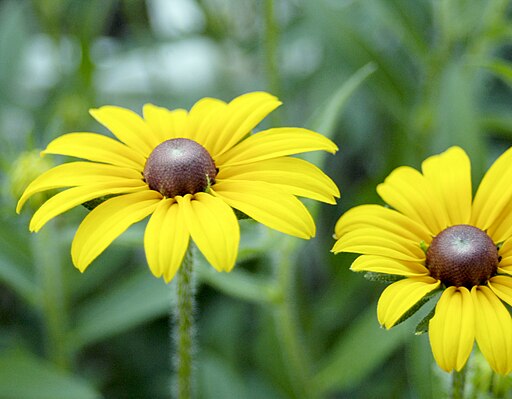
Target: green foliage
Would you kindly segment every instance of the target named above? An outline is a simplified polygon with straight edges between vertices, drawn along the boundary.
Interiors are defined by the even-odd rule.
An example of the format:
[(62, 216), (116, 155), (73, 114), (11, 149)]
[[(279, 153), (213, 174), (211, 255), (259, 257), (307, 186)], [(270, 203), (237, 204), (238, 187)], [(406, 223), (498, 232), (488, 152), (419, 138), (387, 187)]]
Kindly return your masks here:
[(337, 343), (326, 356), (313, 382), (320, 393), (331, 393), (346, 390), (358, 385), (378, 367), (384, 363), (387, 358), (403, 344), (406, 337), (410, 336), (410, 331), (403, 327), (396, 329), (392, 335), (375, 326), (375, 310), (370, 308), (348, 325), (347, 330), (343, 330)]
[(70, 374), (59, 369), (49, 362), (39, 359), (32, 354), (19, 350), (12, 349), (0, 353), (0, 385), (2, 389), (0, 393), (0, 398), (52, 399), (67, 399), (71, 398), (82, 399), (96, 399), (101, 397), (100, 393), (89, 384), (78, 377)]
[[(413, 336), (417, 316), (388, 332), (379, 328), (374, 305), (383, 286), (366, 282), (361, 275), (349, 271), (352, 256), (330, 254), (333, 225), (342, 212), (357, 204), (379, 202), (374, 188), (394, 167), (405, 164), (418, 167), (423, 158), (457, 143), (472, 157), (474, 178), (479, 178), (493, 159), (512, 142), (512, 63), (509, 44), (512, 33), (508, 0), (440, 1), (436, 0), (270, 1), (200, 0), (160, 1), (3, 0), (0, 4), (0, 158), (2, 195), (0, 209), (0, 398), (168, 397), (172, 381), (168, 316), (173, 286), (151, 277), (142, 250), (142, 223), (130, 229), (81, 275), (71, 264), (69, 250), (74, 231), (87, 210), (80, 207), (65, 214), (33, 236), (27, 231), (29, 208), (17, 217), (12, 192), (12, 165), (22, 152), (42, 148), (55, 136), (74, 131), (107, 132), (88, 116), (87, 109), (109, 103), (140, 110), (147, 101), (172, 108), (187, 108), (200, 97), (210, 96), (227, 100), (250, 90), (273, 90), (285, 103), (261, 125), (305, 126), (331, 137), (341, 147), (338, 155), (310, 154), (307, 159), (324, 168), (339, 185), (343, 196), (337, 207), (307, 202), (317, 221), (317, 237), (307, 243), (279, 235), (249, 220), (240, 221), (243, 229), (238, 264), (231, 273), (217, 273), (202, 260), (198, 266), (197, 398), (328, 398), (404, 397), (439, 398), (442, 383), (433, 371), (427, 335)], [(426, 323), (420, 324), (416, 332), (424, 332)]]
[(387, 284), (395, 282), (400, 280), (404, 278), (403, 276), (393, 275), (381, 273), (369, 272), (365, 272), (364, 274), (364, 278), (370, 281), (374, 281)]

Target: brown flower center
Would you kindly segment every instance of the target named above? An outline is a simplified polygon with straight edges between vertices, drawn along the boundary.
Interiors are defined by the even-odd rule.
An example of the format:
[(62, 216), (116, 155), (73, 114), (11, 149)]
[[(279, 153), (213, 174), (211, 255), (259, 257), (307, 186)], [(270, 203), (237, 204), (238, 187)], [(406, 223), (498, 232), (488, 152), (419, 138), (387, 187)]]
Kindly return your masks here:
[(455, 225), (444, 230), (434, 238), (427, 252), (426, 264), (430, 271), (431, 276), (441, 281), (448, 286), (464, 286), (469, 288), (485, 282), (496, 273), (498, 262), (498, 251), (496, 246), (488, 235), (483, 231), (471, 225)]
[(217, 172), (215, 164), (209, 153), (203, 146), (192, 140), (184, 138), (176, 138), (164, 142), (158, 145), (152, 152), (148, 158), (145, 165), (143, 175), (150, 188), (159, 192), (166, 197), (174, 197), (178, 195), (192, 194), (206, 190), (210, 185), (214, 184)]

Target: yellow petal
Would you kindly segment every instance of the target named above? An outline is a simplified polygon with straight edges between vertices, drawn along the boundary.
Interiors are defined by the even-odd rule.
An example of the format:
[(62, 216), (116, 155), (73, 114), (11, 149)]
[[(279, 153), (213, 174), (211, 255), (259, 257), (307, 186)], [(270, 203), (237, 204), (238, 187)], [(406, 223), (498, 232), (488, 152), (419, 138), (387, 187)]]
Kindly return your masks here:
[(475, 337), (475, 311), (472, 298), (467, 288), (451, 286), (444, 291), (436, 306), (434, 317), (430, 320), (429, 327), (429, 337), (432, 350), (435, 359), (438, 365), (444, 370), (448, 372), (453, 370), (460, 371), (464, 366), (472, 350)]
[(508, 276), (512, 276), (512, 267), (510, 266), (502, 268), (503, 267), (498, 267), (498, 273), (504, 275)]
[(240, 237), (240, 233), (238, 221), (232, 209), (220, 199), (216, 198), (209, 194), (200, 192), (195, 194), (193, 198), (189, 193), (185, 197), (177, 196), (180, 212), (185, 220), (188, 230), (197, 246), (211, 265), (218, 271), (229, 271), (234, 267), (237, 256)]
[(411, 262), (392, 259), (377, 255), (361, 255), (351, 264), (351, 270), (358, 272), (363, 271), (411, 277), (416, 276), (427, 276), (429, 273), (428, 269), (419, 262)]
[(91, 109), (90, 114), (100, 123), (109, 129), (117, 138), (128, 146), (147, 158), (151, 152), (160, 142), (157, 135), (153, 131), (138, 114), (128, 109), (114, 106), (104, 106), (97, 109)]
[(512, 306), (512, 278), (509, 276), (498, 275), (493, 277), (488, 281), (488, 285), (494, 293), (496, 295), (502, 300)]
[(355, 207), (344, 213), (337, 222), (335, 228), (335, 235), (339, 238), (346, 233), (360, 228), (369, 227), (378, 228), (419, 243), (423, 240), (426, 244), (430, 244), (432, 237), (425, 226), (398, 212), (392, 209), (377, 205), (370, 204)]
[(452, 147), (441, 154), (429, 157), (422, 164), (422, 171), (425, 177), (431, 184), (437, 195), (438, 201), (444, 206), (448, 219), (450, 225), (463, 224), (469, 223), (471, 215), (472, 192), (470, 160), (465, 152), (459, 147)]
[(440, 282), (428, 276), (422, 277), (413, 277), (400, 280), (388, 286), (381, 295), (378, 302), (377, 313), (380, 324), (388, 330), (395, 325), (405, 313), (420, 301), (424, 297), (429, 293), (439, 287)]
[(501, 258), (501, 259), (498, 265), (499, 270), (504, 270), (506, 274), (511, 274), (512, 272), (512, 238), (510, 239), (509, 239), (504, 242), (499, 250), (499, 254)]
[(512, 276), (512, 266), (508, 265), (510, 266), (504, 267), (498, 267), (498, 273), (500, 274), (509, 275), (507, 276)]
[(434, 190), (431, 183), (420, 173), (416, 170), (412, 168), (403, 166), (396, 169), (386, 178), (384, 182), (377, 187), (377, 192), (386, 203), (405, 215), (428, 228), (430, 234), (434, 236), (449, 226), (449, 219)]
[(509, 181), (512, 181), (512, 147), (498, 158), (486, 173), (481, 182), (474, 199), (473, 206), (473, 215), (471, 223), (484, 230), (489, 229), (494, 223), (499, 222), (499, 217), (504, 208), (508, 207), (511, 212), (510, 201), (512, 194), (512, 186)]
[(151, 217), (146, 228), (144, 238), (144, 246), (148, 264), (153, 274), (157, 277), (163, 277), (167, 283), (174, 277), (182, 262), (189, 243), (189, 233), (182, 213), (178, 204), (172, 199), (163, 199), (158, 205)]
[(512, 237), (510, 237), (510, 238), (504, 241), (499, 250), (499, 253), (502, 258), (505, 258), (512, 257)]
[(215, 133), (202, 136), (205, 141), (213, 156), (218, 156), (225, 152), (235, 145), (246, 135), (252, 131), (268, 114), (282, 104), (276, 97), (264, 92), (252, 92), (240, 96), (231, 101), (227, 106), (223, 115), (221, 114), (217, 120), (217, 124), (213, 126)]
[(152, 104), (145, 104), (143, 108), (143, 116), (145, 121), (152, 129), (159, 143), (163, 142), (172, 138), (185, 137), (185, 125), (187, 117), (187, 111), (181, 109), (169, 110), (165, 108), (156, 106)]
[(343, 235), (334, 245), (332, 249), (333, 253), (346, 252), (358, 253), (370, 255), (380, 255), (398, 260), (420, 262), (425, 261), (425, 254), (418, 242), (413, 241), (400, 236), (388, 231), (371, 227), (366, 228), (359, 228)]
[(61, 136), (52, 141), (41, 154), (54, 154), (65, 155), (85, 159), (92, 161), (116, 165), (119, 166), (132, 168), (142, 172), (146, 159), (136, 151), (125, 145), (111, 138), (99, 134), (91, 133), (70, 133)]
[(512, 238), (512, 206), (508, 205), (503, 208), (503, 209), (499, 216), (496, 217), (494, 223), (490, 224), (486, 232), (492, 238), (495, 243), (502, 242), (511, 238)]
[(314, 222), (310, 214), (306, 208), (297, 198), (290, 194), (280, 190), (278, 186), (263, 182), (239, 181), (224, 181), (215, 184), (212, 190), (213, 194), (222, 199), (229, 205), (237, 209), (246, 214), (255, 220), (267, 226), (283, 233), (302, 238), (309, 239), (315, 235), (315, 227)]
[(212, 98), (203, 98), (194, 104), (189, 113), (186, 122), (186, 129), (184, 137), (191, 139), (199, 143), (205, 147), (212, 156), (214, 155), (209, 140), (218, 139), (219, 131), (222, 127), (221, 121), (225, 118), (225, 111), (227, 107), (226, 103), (220, 100)]
[(263, 181), (269, 183), (276, 184), (282, 189), (292, 194), (333, 204), (335, 203), (334, 197), (339, 197), (339, 191), (334, 182), (318, 168), (312, 164), (301, 159), (288, 157), (282, 157), (263, 161), (245, 165), (241, 165), (229, 168), (223, 168), (216, 177), (220, 180), (234, 180)]
[(475, 308), (476, 324), (476, 339), (479, 347), (482, 353), (487, 360), (494, 371), (499, 374), (506, 375), (512, 371), (512, 320), (508, 310), (493, 292), (487, 286), (474, 286), (471, 291)]
[(86, 216), (80, 225), (76, 233), (72, 243), (71, 253), (73, 262), (78, 269), (83, 272), (95, 258), (101, 254), (110, 244), (130, 226), (151, 214), (162, 199), (161, 195), (155, 191), (150, 190), (146, 190), (141, 192), (133, 193), (112, 198), (99, 205)]
[(122, 178), (131, 179), (142, 179), (141, 173), (133, 169), (111, 165), (86, 162), (71, 162), (54, 167), (41, 175), (31, 182), (24, 192), (17, 205), (16, 210), (18, 214), (28, 198), (37, 193), (48, 190), (58, 188), (75, 186), (90, 185), (112, 181), (118, 181)]
[(274, 128), (257, 133), (244, 140), (237, 145), (221, 155), (215, 158), (216, 163), (219, 168), (256, 162), (268, 159), (307, 152), (321, 150), (327, 151), (333, 153), (337, 151), (337, 147), (331, 140), (320, 134), (306, 129), (298, 128)]
[(141, 179), (120, 179), (116, 181), (113, 180), (109, 182), (91, 185), (81, 186), (68, 189), (55, 195), (45, 202), (35, 213), (30, 221), (29, 230), (33, 232), (37, 232), (50, 220), (56, 216), (74, 207), (96, 198), (111, 194), (133, 193), (139, 191), (148, 191), (147, 185)]

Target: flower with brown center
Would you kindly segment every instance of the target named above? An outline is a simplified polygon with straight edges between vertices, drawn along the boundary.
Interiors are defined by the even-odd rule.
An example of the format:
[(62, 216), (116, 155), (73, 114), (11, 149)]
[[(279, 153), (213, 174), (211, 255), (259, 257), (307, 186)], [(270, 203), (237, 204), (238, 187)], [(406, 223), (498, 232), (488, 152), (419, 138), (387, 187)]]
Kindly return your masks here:
[(377, 311), (380, 324), (389, 329), (412, 314), (435, 292), (442, 291), (429, 324), (428, 330), (433, 355), (440, 367), (447, 371), (462, 370), (471, 352), (475, 340), (492, 368), (498, 373), (507, 374), (512, 371), (512, 318), (504, 302), (512, 306), (512, 184), (512, 148), (504, 153), (486, 173), (473, 199), (472, 196), (470, 162), (466, 154), (460, 147), (452, 147), (442, 154), (428, 158), (422, 163), (422, 173), (410, 167), (398, 167), (377, 188), (378, 193), (390, 207), (375, 205), (364, 205), (353, 208), (341, 216), (335, 227), (336, 242), (332, 252), (352, 252), (361, 254), (351, 266), (352, 270), (402, 277), (385, 289), (379, 300)]
[(315, 223), (297, 195), (333, 204), (340, 193), (335, 184), (319, 169), (310, 163), (290, 155), (320, 150), (333, 153), (338, 149), (334, 143), (320, 134), (301, 128), (273, 128), (250, 134), (262, 119), (281, 104), (273, 95), (262, 92), (244, 94), (229, 103), (210, 98), (199, 100), (189, 112), (182, 109), (170, 110), (149, 104), (144, 106), (142, 117), (131, 111), (120, 107), (106, 106), (91, 111), (92, 116), (110, 130), (118, 140), (96, 133), (71, 133), (58, 137), (48, 145), (42, 154), (58, 154), (88, 160), (66, 163), (54, 168), (36, 178), (26, 189), (18, 203), (18, 213), (27, 199), (36, 193), (58, 188), (67, 188), (47, 200), (33, 215), (29, 228), (36, 232), (54, 217), (78, 205), (98, 199), (104, 200), (87, 215), (79, 227), (73, 241), (71, 251), (73, 263), (81, 272), (131, 225), (151, 215), (145, 231), (144, 244), (148, 264), (154, 275), (170, 282), (181, 263), (191, 238), (212, 266), (219, 271), (230, 271), (235, 264), (240, 236), (239, 225), (234, 209), (280, 232), (307, 239), (315, 235)]

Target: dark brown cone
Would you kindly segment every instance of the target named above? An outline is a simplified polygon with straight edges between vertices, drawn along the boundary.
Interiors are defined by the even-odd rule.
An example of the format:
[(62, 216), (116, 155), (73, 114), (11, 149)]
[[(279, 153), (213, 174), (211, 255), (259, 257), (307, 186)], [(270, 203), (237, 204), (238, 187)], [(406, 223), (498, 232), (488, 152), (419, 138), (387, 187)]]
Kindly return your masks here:
[(498, 251), (496, 246), (488, 235), (483, 231), (471, 225), (455, 225), (444, 230), (434, 238), (428, 250), (426, 263), (432, 277), (440, 280), (447, 286), (464, 286), (468, 288), (485, 282), (496, 273), (498, 262)]
[(217, 171), (213, 160), (207, 150), (202, 146), (193, 140), (182, 138), (167, 140), (156, 147), (147, 159), (144, 169), (144, 179), (152, 190), (158, 191), (166, 197), (172, 198), (178, 195), (192, 194), (206, 190), (208, 186), (214, 184)]

